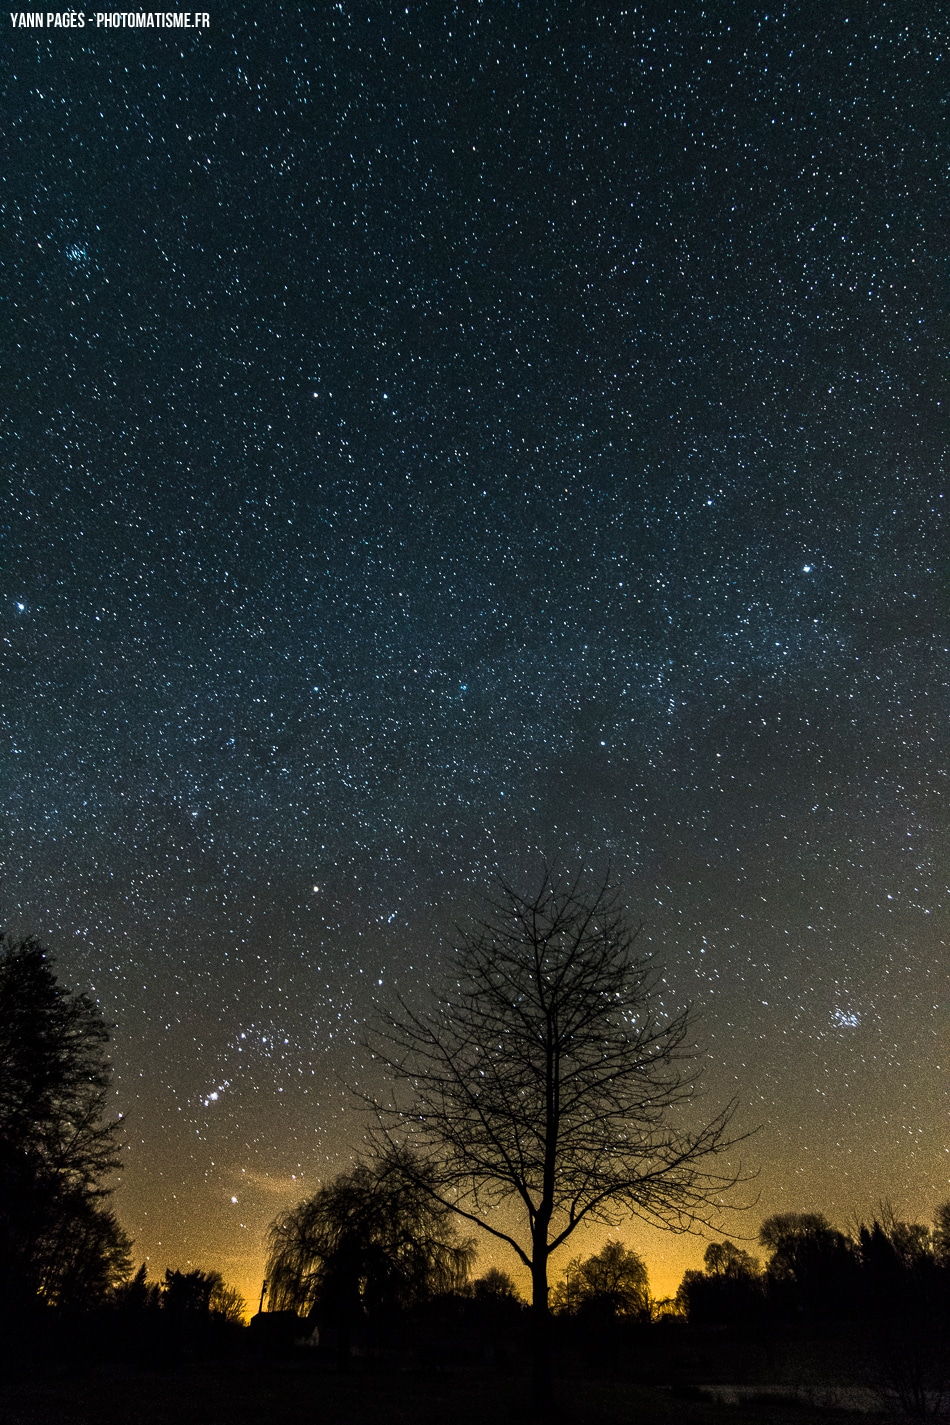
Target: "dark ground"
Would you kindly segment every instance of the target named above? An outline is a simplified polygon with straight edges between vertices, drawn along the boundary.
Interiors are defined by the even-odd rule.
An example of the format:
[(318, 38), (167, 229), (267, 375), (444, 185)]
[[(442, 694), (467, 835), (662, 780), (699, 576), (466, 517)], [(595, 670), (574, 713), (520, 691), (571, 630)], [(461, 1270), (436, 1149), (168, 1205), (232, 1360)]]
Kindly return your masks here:
[[(527, 1370), (528, 1339), (521, 1315), (473, 1326), (442, 1308), (364, 1341), (344, 1372), (327, 1344), (318, 1350), (296, 1347), (270, 1332), (230, 1328), (222, 1335), (194, 1339), (148, 1331), (119, 1336), (112, 1318), (103, 1329), (68, 1327), (55, 1334), (22, 1331), (16, 1347), (9, 1332), (0, 1334), (6, 1349), (0, 1376), (0, 1425), (401, 1425), (530, 1425), (535, 1419)], [(747, 1329), (632, 1327), (601, 1323), (596, 1330), (558, 1327), (555, 1337), (554, 1407), (544, 1425), (780, 1425), (887, 1425), (908, 1419), (869, 1388), (884, 1381), (885, 1352), (856, 1327), (775, 1333), (760, 1323)], [(733, 1403), (718, 1402), (709, 1392), (717, 1386), (730, 1388)]]
[[(447, 1425), (523, 1425), (532, 1418), (528, 1380), (519, 1374), (506, 1376), (486, 1368), (469, 1368), (440, 1375), (421, 1372), (355, 1368), (345, 1375), (296, 1361), (218, 1362), (155, 1369), (119, 1367), (21, 1372), (18, 1379), (7, 1377), (0, 1401), (1, 1425), (210, 1425), (360, 1425)], [(843, 1411), (819, 1411), (788, 1402), (760, 1400), (727, 1406), (664, 1388), (590, 1378), (578, 1374), (557, 1380), (555, 1409), (548, 1419), (573, 1425), (618, 1425), (618, 1421), (647, 1425), (812, 1425), (851, 1421), (855, 1425), (877, 1425), (900, 1417), (887, 1413), (858, 1415)]]

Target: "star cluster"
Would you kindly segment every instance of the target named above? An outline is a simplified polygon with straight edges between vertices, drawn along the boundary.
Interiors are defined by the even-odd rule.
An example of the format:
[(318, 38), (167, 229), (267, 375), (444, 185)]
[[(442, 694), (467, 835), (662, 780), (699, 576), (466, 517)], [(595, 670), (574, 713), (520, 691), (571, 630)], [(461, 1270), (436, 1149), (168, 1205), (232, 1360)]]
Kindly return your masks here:
[(947, 829), (946, 413), (944, 39), (916, 5), (521, 6), (344, 4), (297, 8), (267, 3), (212, 13), (209, 31), (8, 33), (11, 132), (3, 197), (15, 359), (2, 510), (3, 912), (12, 928), (45, 938), (67, 982), (92, 989), (115, 1028), (116, 1093), (130, 1130), (118, 1210), (154, 1268), (209, 1261), (252, 1290), (267, 1220), (360, 1144), (345, 1086), (366, 1080), (363, 1026), (394, 989), (421, 994), (455, 923), (497, 872), (530, 880), (542, 855), (616, 870), (667, 974), (671, 997), (700, 1003), (710, 1093), (738, 1095), (755, 1140), (765, 1206), (848, 1212), (888, 1193), (918, 1216), (946, 1197)]

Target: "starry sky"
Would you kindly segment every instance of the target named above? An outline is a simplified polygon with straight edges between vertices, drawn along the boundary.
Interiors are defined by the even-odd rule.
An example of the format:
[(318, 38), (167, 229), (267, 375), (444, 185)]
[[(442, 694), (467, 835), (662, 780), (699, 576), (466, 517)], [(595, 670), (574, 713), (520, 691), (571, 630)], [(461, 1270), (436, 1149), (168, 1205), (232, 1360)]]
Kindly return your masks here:
[[(618, 875), (675, 1003), (696, 1002), (710, 1108), (737, 1093), (758, 1176), (759, 1205), (729, 1230), (751, 1232), (769, 1210), (824, 1210), (839, 1224), (888, 1195), (902, 1215), (924, 1219), (948, 1196), (946, 415), (946, 41), (937, 8), (913, 3), (540, 4), (262, 3), (213, 9), (203, 31), (7, 29), (4, 91), (11, 120), (3, 191), (12, 399), (5, 425), (0, 592), (3, 922), (45, 940), (66, 983), (93, 992), (114, 1029), (116, 1104), (126, 1114), (128, 1150), (114, 1205), (149, 1267), (216, 1266), (257, 1305), (266, 1222), (353, 1158), (365, 1131), (347, 1087), (373, 1081), (361, 1039), (376, 1004), (426, 992), (452, 933), (499, 871), (529, 887), (544, 855)], [(705, 1244), (631, 1229), (662, 1295)]]

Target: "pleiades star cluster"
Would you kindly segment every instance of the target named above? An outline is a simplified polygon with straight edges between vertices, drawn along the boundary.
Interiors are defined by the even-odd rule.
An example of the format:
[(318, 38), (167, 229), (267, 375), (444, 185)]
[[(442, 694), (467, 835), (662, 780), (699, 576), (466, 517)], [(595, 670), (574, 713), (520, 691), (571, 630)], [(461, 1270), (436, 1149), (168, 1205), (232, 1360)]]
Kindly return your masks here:
[[(696, 1002), (708, 1105), (737, 1095), (760, 1202), (726, 1230), (750, 1233), (769, 1210), (820, 1210), (839, 1223), (889, 1197), (900, 1215), (924, 1219), (949, 1194), (947, 879), (947, 37), (936, 8), (907, 3), (501, 4), (264, 3), (213, 9), (206, 29), (6, 29), (8, 136), (3, 193), (9, 382), (2, 502), (2, 920), (49, 945), (65, 983), (94, 992), (107, 1019), (128, 1147), (114, 1205), (148, 1267), (216, 1266), (257, 1304), (266, 1223), (359, 1151), (366, 1128), (348, 1093), (377, 1081), (362, 1040), (377, 1005), (426, 995), (454, 933), (499, 872), (530, 889), (544, 856), (621, 879), (644, 947), (667, 967), (666, 1002)], [(663, 1295), (704, 1246), (630, 1227)]]

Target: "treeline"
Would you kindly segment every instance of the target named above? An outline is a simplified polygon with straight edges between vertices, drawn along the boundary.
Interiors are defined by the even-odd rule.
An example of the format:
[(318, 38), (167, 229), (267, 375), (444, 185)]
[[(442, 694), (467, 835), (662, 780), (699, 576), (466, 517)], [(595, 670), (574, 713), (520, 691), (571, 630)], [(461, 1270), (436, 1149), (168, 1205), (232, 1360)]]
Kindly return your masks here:
[(767, 1318), (775, 1323), (854, 1321), (911, 1322), (918, 1331), (922, 1321), (937, 1318), (950, 1323), (950, 1202), (937, 1208), (933, 1225), (900, 1221), (886, 1203), (870, 1221), (858, 1223), (848, 1232), (835, 1229), (821, 1213), (788, 1213), (771, 1216), (760, 1227), (759, 1244), (766, 1254), (765, 1262), (729, 1240), (710, 1244), (705, 1251), (704, 1271), (687, 1271), (674, 1301), (664, 1306), (694, 1324), (748, 1326)]
[[(849, 1322), (924, 1333), (928, 1320), (950, 1334), (950, 1202), (937, 1208), (932, 1226), (901, 1221), (886, 1203), (868, 1220), (841, 1232), (820, 1213), (784, 1213), (767, 1217), (757, 1234), (760, 1256), (728, 1239), (708, 1243), (703, 1269), (686, 1271), (675, 1297), (656, 1301), (651, 1294), (647, 1266), (637, 1252), (615, 1239), (590, 1256), (570, 1259), (550, 1292), (550, 1309), (560, 1320), (621, 1321), (637, 1325), (674, 1324), (757, 1331), (827, 1327)], [(471, 1284), (474, 1240), (460, 1237), (458, 1219), (434, 1198), (430, 1169), (404, 1151), (384, 1151), (335, 1179), (280, 1216), (271, 1227), (267, 1278), (268, 1306), (349, 1334), (359, 1326), (431, 1300), (497, 1299), (524, 1306), (509, 1275), (496, 1269)]]
[[(693, 1099), (688, 1012), (664, 1012), (657, 968), (637, 951), (637, 937), (614, 887), (563, 880), (546, 868), (538, 894), (525, 897), (504, 884), (484, 919), (463, 935), (442, 991), (384, 1021), (376, 1052), (402, 1098), (376, 1107), (380, 1130), (373, 1155), (279, 1217), (270, 1230), (266, 1310), (253, 1319), (247, 1339), (263, 1346), (319, 1341), (320, 1358), (345, 1366), (357, 1351), (408, 1348), (406, 1332), (477, 1334), (487, 1347), (531, 1357), (535, 1407), (550, 1406), (553, 1356), (567, 1338), (614, 1364), (638, 1334), (726, 1331), (736, 1338), (861, 1331), (899, 1393), (923, 1410), (944, 1387), (950, 1335), (950, 1203), (938, 1209), (932, 1226), (902, 1222), (888, 1208), (842, 1232), (817, 1213), (783, 1213), (762, 1223), (758, 1251), (725, 1240), (708, 1246), (703, 1271), (688, 1271), (674, 1299), (656, 1304), (640, 1256), (616, 1240), (554, 1274), (577, 1227), (642, 1219), (676, 1228), (703, 1223), (738, 1177), (716, 1165), (734, 1150), (729, 1104), (696, 1129), (681, 1126), (679, 1108)], [(97, 1321), (101, 1339), (197, 1353), (241, 1338), (244, 1305), (217, 1273), (168, 1271), (159, 1283), (132, 1271), (132, 1246), (109, 1205), (110, 1176), (117, 1167), (121, 1123), (108, 1117), (108, 1031), (91, 999), (61, 987), (39, 943), (0, 937), (0, 1326), (8, 1340), (33, 1336), (52, 1322)], [(474, 1280), (474, 1227), (484, 1232), (531, 1276), (528, 1304), (498, 1268)]]
[[(932, 1225), (904, 1222), (885, 1204), (870, 1219), (842, 1232), (819, 1213), (783, 1213), (765, 1219), (758, 1234), (758, 1255), (728, 1239), (706, 1247), (703, 1269), (687, 1271), (674, 1298), (656, 1301), (651, 1294), (646, 1263), (619, 1239), (567, 1263), (550, 1294), (553, 1337), (559, 1359), (579, 1358), (589, 1367), (615, 1374), (660, 1375), (673, 1382), (694, 1373), (793, 1377), (804, 1361), (812, 1378), (871, 1389), (914, 1416), (927, 1415), (950, 1396), (950, 1210), (949, 1202), (938, 1208)], [(251, 1325), (279, 1328), (286, 1343), (317, 1332), (325, 1358), (344, 1368), (354, 1352), (372, 1354), (400, 1349), (418, 1354), (421, 1342), (440, 1340), (442, 1350), (477, 1349), (528, 1355), (532, 1312), (507, 1274), (497, 1268), (471, 1281), (472, 1241), (461, 1238), (451, 1210), (433, 1204), (432, 1185), (419, 1161), (384, 1153), (330, 1182), (277, 1219), (270, 1233), (269, 1312)]]

